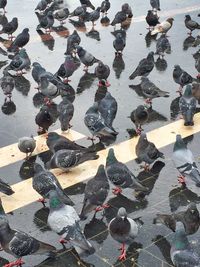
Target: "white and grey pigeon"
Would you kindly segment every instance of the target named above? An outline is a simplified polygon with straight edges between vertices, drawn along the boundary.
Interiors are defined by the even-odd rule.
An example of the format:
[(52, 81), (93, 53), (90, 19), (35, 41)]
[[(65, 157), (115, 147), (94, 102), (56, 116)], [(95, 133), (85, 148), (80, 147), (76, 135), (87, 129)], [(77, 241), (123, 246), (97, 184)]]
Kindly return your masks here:
[(108, 179), (105, 172), (104, 165), (100, 165), (95, 176), (87, 182), (84, 193), (84, 197), (83, 206), (81, 211), (80, 218), (83, 220), (87, 218), (88, 213), (89, 213), (94, 210), (95, 212), (94, 217), (96, 213), (97, 212), (102, 210), (105, 208), (110, 207), (106, 204), (103, 204), (106, 199), (108, 195), (109, 189), (109, 184)]
[(96, 251), (95, 250), (94, 248), (86, 238), (79, 224), (80, 219), (74, 208), (72, 206), (66, 205), (61, 201), (56, 191), (50, 191), (50, 210), (48, 218), (48, 224), (54, 232), (58, 233), (57, 234), (62, 236), (60, 243), (63, 244), (69, 242), (71, 246), (73, 246), (74, 247), (76, 251), (80, 256), (86, 254), (92, 254)]
[(181, 175), (179, 177), (179, 182), (185, 184), (186, 182), (185, 178), (187, 177), (191, 179), (191, 180), (195, 182), (196, 186), (200, 187), (200, 174), (193, 155), (191, 151), (191, 150), (188, 149), (181, 136), (182, 135), (176, 135), (176, 141), (174, 145), (173, 152), (173, 156), (172, 158), (175, 165), (175, 166)]
[(193, 126), (194, 124), (193, 118), (196, 110), (197, 101), (195, 97), (193, 96), (192, 91), (192, 86), (191, 84), (187, 84), (184, 93), (181, 97), (179, 101), (179, 105), (181, 114), (183, 117), (184, 121), (184, 125), (187, 126)]
[(106, 172), (108, 179), (117, 187), (113, 189), (113, 193), (117, 195), (121, 193), (122, 192), (122, 188), (132, 188), (136, 190), (137, 191), (147, 192), (148, 188), (142, 185), (140, 182), (135, 176), (128, 168), (126, 165), (121, 162), (119, 162), (115, 156), (113, 148), (110, 148), (106, 159)]
[(139, 227), (137, 223), (132, 219), (127, 216), (126, 208), (122, 207), (118, 210), (117, 216), (111, 220), (108, 226), (108, 228), (109, 232), (113, 239), (117, 241), (122, 244), (121, 249), (120, 247), (121, 253), (120, 257), (119, 255), (119, 260), (125, 260), (126, 258), (126, 247), (125, 249), (126, 244), (129, 244), (133, 242), (134, 238), (138, 235)]
[(168, 19), (164, 21), (159, 24), (156, 25), (153, 31), (151, 31), (151, 35), (155, 35), (159, 33), (163, 33), (166, 34), (171, 28), (173, 24), (174, 19), (172, 18), (168, 18)]
[(88, 52), (80, 46), (78, 45), (76, 45), (77, 54), (78, 54), (80, 60), (84, 65), (84, 70), (87, 71), (89, 66), (91, 66), (95, 63), (98, 63), (99, 61), (98, 59), (94, 57), (91, 53)]
[(49, 197), (49, 192), (52, 190), (56, 190), (63, 203), (67, 205), (74, 205), (74, 204), (64, 191), (56, 177), (53, 173), (46, 170), (40, 165), (40, 164), (36, 163), (34, 165), (34, 175), (32, 181), (32, 183), (33, 189), (37, 191), (42, 197), (43, 198), (38, 200), (45, 206), (45, 199), (48, 199)]
[(30, 137), (23, 137), (19, 138), (18, 143), (18, 147), (21, 152), (26, 153), (26, 159), (28, 159), (29, 158), (36, 147), (36, 141), (32, 136)]
[(174, 266), (179, 267), (199, 267), (200, 265), (200, 259), (199, 255), (195, 252), (193, 246), (189, 241), (185, 232), (184, 226), (182, 222), (177, 222), (176, 225), (176, 231), (175, 231), (173, 240), (171, 246), (170, 254), (172, 262), (173, 262)]

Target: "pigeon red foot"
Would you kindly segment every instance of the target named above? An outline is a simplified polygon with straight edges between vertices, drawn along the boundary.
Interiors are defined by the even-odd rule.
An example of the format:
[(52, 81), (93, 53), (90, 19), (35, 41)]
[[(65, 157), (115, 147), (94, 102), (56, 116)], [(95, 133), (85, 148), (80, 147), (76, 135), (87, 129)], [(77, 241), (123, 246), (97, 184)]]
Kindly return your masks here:
[(25, 262), (23, 261), (22, 260), (21, 258), (17, 260), (4, 265), (3, 267), (10, 267), (19, 266), (19, 267), (23, 265)]
[(121, 253), (120, 256), (117, 258), (121, 261), (126, 260), (126, 253), (125, 244), (124, 242), (119, 250), (121, 250)]
[(117, 187), (113, 189), (112, 192), (114, 195), (117, 195), (122, 193), (122, 189), (118, 187)]

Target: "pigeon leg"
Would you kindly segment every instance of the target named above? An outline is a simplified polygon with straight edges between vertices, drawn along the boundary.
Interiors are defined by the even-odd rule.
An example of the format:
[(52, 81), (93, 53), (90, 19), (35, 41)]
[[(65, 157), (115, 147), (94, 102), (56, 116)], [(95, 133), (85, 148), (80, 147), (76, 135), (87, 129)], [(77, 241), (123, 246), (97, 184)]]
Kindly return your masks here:
[(145, 164), (140, 166), (141, 169), (145, 169), (143, 170), (146, 171), (146, 172), (150, 170), (150, 168), (149, 164), (145, 163)]
[(185, 177), (186, 176), (180, 175), (178, 177), (178, 182), (182, 184), (186, 184)]
[(112, 86), (111, 85), (106, 79), (106, 84), (105, 82), (106, 87)]
[(59, 241), (59, 242), (63, 247), (65, 250), (66, 246), (65, 248), (65, 243), (68, 243), (66, 242), (68, 241), (63, 238), (62, 237)]
[(67, 22), (63, 20), (59, 22), (61, 23), (60, 24), (61, 26), (65, 24)]
[(85, 65), (83, 71), (88, 72), (88, 66)]
[(110, 205), (106, 203), (96, 208), (95, 209), (95, 213), (103, 210), (110, 207)]
[(116, 195), (121, 194), (122, 190), (121, 188), (117, 187), (113, 189), (112, 192), (115, 196)]
[(66, 77), (63, 81), (63, 83), (68, 84), (66, 83), (70, 82), (72, 81), (67, 78)]
[(200, 79), (200, 73), (195, 77), (198, 79)]
[(96, 139), (93, 137), (87, 137), (87, 140), (91, 140), (92, 142), (93, 143)]
[(192, 35), (192, 31), (191, 31), (187, 33), (190, 37)]
[(151, 107), (152, 105), (152, 100), (149, 98), (148, 97), (145, 101), (145, 103), (150, 105)]
[(175, 91), (181, 95), (179, 96), (182, 96), (183, 90), (182, 86), (180, 85), (177, 91)]
[(5, 9), (6, 8), (3, 8), (4, 12), (3, 14), (5, 15), (7, 12)]
[(21, 258), (17, 260), (4, 265), (3, 267), (9, 267), (20, 266), (18, 267), (23, 266), (21, 265), (25, 263), (24, 260), (23, 262)]
[(125, 260), (126, 260), (126, 254), (125, 243), (123, 243), (121, 249), (120, 247), (121, 253), (121, 254), (118, 258), (120, 261)]
[(47, 203), (45, 199), (46, 198), (40, 198), (36, 201), (39, 202), (41, 202), (44, 208), (45, 207), (46, 207), (45, 203)]
[(137, 135), (141, 135), (141, 132), (144, 130), (140, 127), (142, 126), (136, 128), (136, 133)]

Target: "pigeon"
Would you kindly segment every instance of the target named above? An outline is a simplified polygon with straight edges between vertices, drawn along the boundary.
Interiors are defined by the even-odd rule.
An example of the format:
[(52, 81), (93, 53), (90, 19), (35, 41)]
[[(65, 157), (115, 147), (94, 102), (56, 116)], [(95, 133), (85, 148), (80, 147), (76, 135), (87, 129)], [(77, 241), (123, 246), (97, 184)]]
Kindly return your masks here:
[(39, 87), (40, 91), (46, 98), (45, 100), (47, 104), (51, 104), (51, 100), (54, 98), (55, 98), (60, 95), (60, 92), (59, 87), (57, 83), (56, 79), (52, 78), (48, 78), (45, 74), (41, 74), (43, 75), (40, 75), (40, 82)]
[(67, 38), (67, 48), (65, 54), (66, 55), (71, 54), (72, 51), (75, 50), (76, 47), (75, 46), (80, 44), (81, 40), (80, 36), (79, 35), (75, 29), (72, 34)]
[(173, 79), (176, 83), (180, 85), (180, 86), (177, 92), (181, 93), (180, 94), (180, 95), (182, 94), (182, 90), (183, 86), (184, 86), (193, 82), (194, 80), (192, 76), (182, 69), (179, 65), (175, 65), (174, 67), (173, 74)]
[(69, 14), (69, 9), (67, 8), (62, 8), (64, 9), (55, 10), (53, 14), (53, 17), (59, 21), (62, 26), (65, 22), (64, 21), (68, 18)]
[(104, 119), (106, 125), (109, 125), (107, 126), (112, 127), (113, 122), (116, 116), (117, 111), (118, 107), (117, 101), (115, 99), (109, 92), (106, 92), (106, 94), (98, 103), (98, 109)]
[(121, 9), (124, 13), (125, 11), (125, 15), (126, 14), (128, 18), (132, 18), (133, 16), (132, 10), (129, 4), (127, 3), (126, 3), (122, 5)]
[(126, 40), (121, 33), (118, 33), (116, 36), (115, 40), (113, 42), (113, 46), (116, 51), (115, 54), (117, 56), (122, 55), (122, 51), (123, 51), (126, 45)]
[(62, 101), (59, 103), (58, 108), (59, 116), (59, 120), (61, 124), (61, 129), (62, 131), (66, 131), (73, 126), (70, 125), (70, 122), (74, 114), (74, 107), (72, 103), (65, 97), (64, 97)]
[(181, 97), (179, 101), (179, 105), (181, 114), (183, 117), (184, 121), (184, 125), (187, 126), (193, 126), (194, 124), (193, 118), (196, 110), (196, 106), (197, 102), (195, 97), (192, 94), (192, 86), (191, 84), (187, 84), (184, 93)]
[(149, 115), (148, 111), (145, 106), (141, 105), (139, 105), (136, 109), (132, 111), (130, 117), (131, 121), (135, 124), (136, 128), (136, 132), (139, 136), (141, 133), (142, 130), (143, 132), (142, 125), (143, 125), (148, 121)]
[(42, 166), (40, 164), (36, 163), (34, 165), (34, 175), (32, 181), (32, 185), (33, 189), (37, 191), (43, 198), (39, 200), (45, 207), (45, 199), (49, 198), (49, 193), (51, 190), (55, 190), (61, 199), (64, 204), (69, 205), (74, 205), (74, 204), (64, 191), (59, 182), (54, 174), (48, 171), (44, 170)]
[(182, 222), (177, 222), (176, 225), (176, 232), (175, 230), (173, 241), (172, 241), (170, 253), (172, 262), (173, 262), (174, 266), (181, 267), (196, 267), (200, 266), (200, 260), (199, 256), (194, 250), (191, 243), (188, 240), (187, 236), (185, 232), (184, 226)]
[(3, 9), (4, 11), (4, 15), (6, 12), (5, 8), (7, 4), (7, 0), (0, 0), (0, 9)]
[(62, 236), (60, 243), (63, 244), (68, 242), (74, 247), (76, 251), (80, 256), (86, 254), (86, 255), (91, 254), (93, 254), (95, 251), (94, 247), (91, 245), (84, 235), (84, 234), (79, 224), (79, 217), (75, 210), (72, 206), (64, 204), (59, 197), (56, 191), (50, 191), (49, 195), (50, 197), (50, 211), (48, 217), (48, 221), (47, 219), (48, 224), (53, 231)]
[(196, 21), (192, 20), (190, 15), (186, 15), (185, 18), (185, 22), (184, 20), (186, 28), (187, 28), (191, 31), (187, 34), (192, 35), (192, 31), (194, 31), (196, 29), (200, 29), (200, 23), (199, 25)]
[(49, 257), (55, 257), (56, 252), (56, 248), (53, 246), (49, 244), (42, 242), (38, 240), (26, 233), (18, 230), (12, 229), (9, 224), (7, 220), (2, 218), (4, 216), (1, 216), (0, 221), (0, 243), (2, 248), (5, 252), (10, 254), (17, 258), (17, 260), (8, 264), (4, 265), (5, 266), (20, 266), (25, 263), (22, 259), (23, 256), (32, 255), (38, 255), (45, 254)]
[(155, 13), (151, 10), (148, 10), (147, 16), (145, 17), (146, 21), (150, 28), (149, 29), (155, 28), (154, 27), (158, 24), (160, 24), (158, 15), (157, 14), (153, 14)]
[[(113, 137), (117, 135), (118, 133), (113, 128), (106, 125), (105, 121), (98, 109), (98, 104), (99, 103), (95, 102), (92, 107), (91, 107), (87, 110), (84, 118), (84, 122), (87, 127), (92, 134), (92, 136), (96, 136), (101, 140), (102, 137)], [(93, 139), (92, 137), (91, 139)]]
[(75, 167), (80, 164), (86, 161), (91, 160), (95, 160), (99, 158), (99, 156), (95, 154), (97, 153), (95, 152), (91, 152), (75, 150), (70, 150), (62, 149), (55, 152), (55, 153), (47, 164), (47, 168), (50, 169), (58, 168), (66, 172), (67, 171), (71, 168)]
[(101, 10), (100, 11), (104, 14), (106, 15), (108, 10), (109, 10), (111, 5), (109, 1), (110, 0), (104, 0), (101, 4)]
[(185, 178), (187, 177), (194, 181), (197, 187), (200, 187), (200, 174), (194, 159), (194, 157), (191, 151), (191, 150), (188, 149), (181, 136), (182, 135), (176, 135), (176, 141), (173, 148), (173, 156), (172, 158), (175, 166), (181, 175), (178, 178), (179, 182), (183, 184), (186, 184), (186, 180)]
[(50, 9), (47, 14), (43, 16), (39, 19), (39, 23), (36, 30), (40, 30), (42, 28), (46, 30), (44, 31), (48, 32), (46, 33), (51, 32), (52, 27), (54, 23), (54, 18), (53, 13)]
[(1, 179), (0, 180), (0, 192), (1, 192), (7, 195), (11, 195), (15, 193), (9, 184), (5, 182)]
[(154, 66), (154, 52), (150, 52), (147, 56), (146, 58), (142, 59), (139, 63), (137, 67), (134, 71), (129, 77), (130, 80), (134, 79), (138, 76), (145, 76), (149, 75), (149, 73), (153, 70)]
[(90, 13), (89, 14), (87, 20), (87, 21), (91, 21), (92, 23), (93, 28), (95, 25), (95, 21), (97, 21), (99, 19), (100, 15), (100, 11), (101, 7), (97, 7), (97, 9)]
[(93, 4), (92, 4), (90, 0), (80, 0), (80, 2), (82, 5), (86, 5), (86, 7), (88, 7), (94, 10), (95, 10), (95, 8)]
[(150, 4), (153, 10), (157, 11), (156, 12), (161, 10), (160, 7), (160, 0), (150, 0)]
[(113, 191), (114, 194), (119, 194), (122, 192), (122, 188), (133, 188), (137, 191), (141, 191), (145, 192), (149, 190), (148, 189), (140, 183), (135, 176), (128, 168), (126, 165), (116, 159), (113, 148), (110, 148), (106, 159), (106, 173), (108, 178), (116, 187)]
[(106, 65), (101, 61), (99, 61), (97, 67), (95, 69), (95, 74), (96, 76), (99, 80), (99, 85), (97, 86), (102, 86), (102, 85), (101, 81), (104, 80), (107, 82), (105, 84), (107, 88), (108, 86), (109, 88), (110, 84), (107, 80), (107, 79), (110, 74), (110, 69), (108, 65)]
[(74, 11), (69, 14), (69, 17), (79, 16), (78, 17), (85, 15), (87, 7), (85, 4), (81, 4), (83, 5), (77, 7)]
[(14, 78), (10, 75), (6, 69), (4, 69), (3, 74), (3, 76), (0, 80), (0, 87), (2, 88), (3, 92), (6, 97), (5, 101), (6, 99), (7, 101), (7, 97), (10, 101), (12, 96), (12, 91), (13, 91), (15, 86), (15, 82)]
[(108, 179), (105, 172), (104, 165), (100, 165), (98, 168), (96, 175), (90, 180), (87, 182), (84, 193), (84, 198), (83, 205), (80, 216), (81, 220), (85, 220), (87, 218), (87, 214), (94, 210), (95, 210), (95, 213), (104, 209), (108, 207), (108, 204), (103, 205), (103, 204), (106, 199), (108, 195), (109, 189), (109, 184)]
[(36, 12), (38, 10), (40, 12), (46, 11), (44, 10), (46, 9), (48, 4), (46, 0), (40, 0), (35, 9)]
[(9, 52), (14, 52), (25, 46), (29, 41), (30, 39), (29, 30), (30, 29), (26, 28), (18, 35), (17, 36), (8, 49)]
[(30, 156), (31, 156), (33, 152), (36, 147), (36, 142), (34, 138), (32, 137), (21, 137), (23, 138), (19, 138), (18, 142), (18, 146), (19, 150), (23, 153), (26, 153), (26, 159), (30, 158)]
[(125, 249), (126, 244), (129, 244), (133, 242), (134, 238), (138, 235), (139, 227), (137, 223), (132, 219), (128, 217), (126, 210), (124, 207), (120, 207), (117, 213), (117, 216), (110, 221), (108, 227), (109, 232), (113, 239), (120, 243), (122, 243), (122, 245), (120, 249), (121, 251), (121, 255), (119, 256), (119, 260), (125, 260), (126, 258), (126, 247)]
[(152, 82), (146, 77), (142, 77), (141, 80), (141, 85), (140, 83), (141, 90), (143, 94), (147, 99), (146, 98), (146, 103), (150, 104), (151, 106), (152, 102), (152, 99), (160, 97), (169, 97), (169, 92), (165, 91), (163, 91), (160, 89)]
[(125, 11), (121, 11), (117, 12), (112, 22), (111, 23), (112, 26), (115, 26), (117, 24), (122, 24), (127, 18)]
[(15, 16), (11, 21), (3, 25), (3, 27), (0, 32), (0, 34), (7, 34), (9, 39), (11, 39), (11, 41), (14, 37), (11, 35), (17, 30), (18, 26), (18, 20)]
[(23, 48), (14, 56), (10, 63), (8, 67), (8, 70), (15, 70), (17, 75), (22, 75), (27, 73), (22, 71), (25, 69), (29, 69), (31, 64), (30, 58), (29, 57), (25, 49)]
[(200, 222), (199, 212), (197, 208), (195, 203), (190, 203), (186, 211), (183, 211), (171, 214), (170, 215), (166, 214), (156, 214), (156, 218), (154, 218), (154, 224), (160, 224), (160, 223), (165, 225), (173, 231), (175, 232), (176, 225), (176, 221), (180, 221), (183, 223), (185, 230), (186, 234), (189, 235), (196, 233), (199, 228), (199, 220)]
[(156, 25), (153, 31), (151, 31), (151, 35), (156, 35), (158, 33), (162, 33), (166, 34), (169, 31), (173, 24), (174, 19), (172, 18), (168, 18), (168, 19), (164, 21), (159, 24)]
[[(77, 57), (73, 57), (73, 56), (68, 54), (65, 58), (65, 62), (63, 64), (64, 70), (63, 68), (64, 73), (63, 78), (64, 78), (64, 82), (67, 83), (70, 81), (68, 78), (73, 75), (74, 72), (79, 68), (81, 64), (79, 59)], [(57, 74), (60, 76), (59, 71), (59, 69)]]
[(36, 124), (39, 126), (38, 133), (42, 133), (47, 132), (49, 128), (53, 123), (54, 121), (52, 116), (49, 112), (47, 107), (46, 106), (42, 106), (38, 114), (36, 115), (35, 120)]
[(32, 64), (33, 69), (32, 67), (32, 76), (35, 81), (38, 85), (39, 87), (40, 81), (40, 76), (46, 73), (45, 67), (44, 69), (40, 64), (41, 63), (35, 62)]
[(84, 64), (84, 70), (87, 71), (89, 66), (91, 66), (95, 63), (98, 63), (99, 61), (98, 59), (94, 57), (91, 53), (88, 52), (80, 46), (78, 44), (76, 47), (77, 53), (81, 62)]
[(162, 34), (158, 40), (157, 39), (156, 46), (156, 50), (155, 54), (158, 54), (159, 56), (164, 57), (164, 53), (168, 53), (168, 55), (171, 51), (171, 47), (170, 43), (165, 34)]
[(149, 141), (148, 141), (147, 137), (145, 133), (141, 133), (137, 144), (135, 148), (136, 155), (139, 162), (145, 162), (145, 164), (144, 168), (147, 170), (149, 169), (149, 165), (151, 164), (159, 158), (164, 158), (164, 157), (163, 153), (158, 150), (155, 145), (155, 144)]

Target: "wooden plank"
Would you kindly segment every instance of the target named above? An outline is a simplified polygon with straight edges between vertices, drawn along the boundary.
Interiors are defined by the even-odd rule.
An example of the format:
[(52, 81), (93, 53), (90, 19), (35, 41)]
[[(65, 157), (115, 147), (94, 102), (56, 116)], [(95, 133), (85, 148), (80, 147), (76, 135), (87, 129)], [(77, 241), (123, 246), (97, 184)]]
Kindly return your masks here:
[[(200, 131), (200, 113), (195, 115), (194, 121), (195, 125), (192, 127), (185, 127), (183, 124), (183, 120), (179, 120), (159, 128), (151, 131), (147, 133), (148, 139), (156, 144), (157, 147), (160, 148), (167, 146), (175, 141), (176, 134), (181, 134), (183, 138), (191, 135), (196, 133)], [(105, 164), (105, 162), (109, 147), (99, 152), (99, 159), (94, 161), (89, 161), (84, 163), (67, 173), (63, 173), (63, 172), (57, 169), (53, 171), (59, 180), (64, 189), (75, 184), (79, 182), (82, 182), (96, 174), (97, 169), (100, 164)], [(6, 212), (9, 212), (22, 207), (36, 201), (39, 196), (32, 188), (32, 180), (31, 178), (24, 181), (18, 183), (12, 186), (12, 187), (15, 192), (12, 196), (8, 196), (1, 194), (3, 204), (5, 208)], [(113, 146), (116, 155), (119, 161), (126, 163), (136, 158), (135, 149), (138, 140), (138, 136), (120, 143)]]

